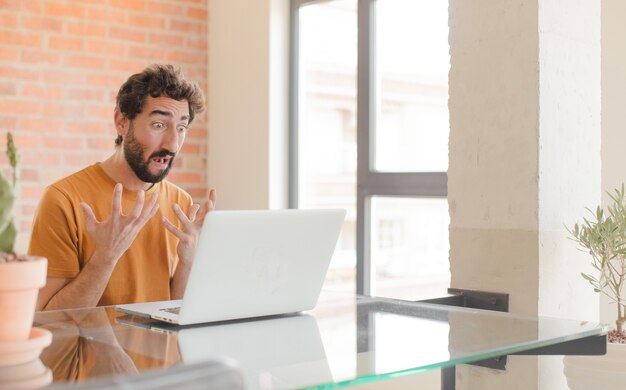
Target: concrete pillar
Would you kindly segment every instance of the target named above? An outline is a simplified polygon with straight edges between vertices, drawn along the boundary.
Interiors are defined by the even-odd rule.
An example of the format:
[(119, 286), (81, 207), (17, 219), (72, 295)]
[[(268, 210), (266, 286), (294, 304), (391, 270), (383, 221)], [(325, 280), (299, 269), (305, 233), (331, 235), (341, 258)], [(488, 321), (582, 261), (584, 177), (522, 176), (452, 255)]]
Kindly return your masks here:
[[(602, 125), (602, 187), (604, 191), (619, 187), (622, 183), (626, 183), (626, 155), (624, 151), (626, 144), (626, 114), (624, 96), (626, 89), (626, 56), (624, 50), (624, 38), (626, 34), (626, 25), (624, 21), (626, 14), (626, 3), (622, 0), (602, 0)], [(614, 324), (616, 316), (616, 306), (605, 297), (601, 295), (601, 303), (600, 318), (602, 322)], [(603, 203), (607, 204), (611, 199), (603, 192)]]
[(218, 195), (217, 205), (219, 209), (259, 209), (287, 207), (288, 131), (288, 90), (289, 0), (209, 0), (209, 36), (208, 119), (209, 123), (208, 146), (208, 186), (217, 189)]
[[(584, 209), (599, 204), (601, 191), (600, 134), (600, 1), (539, 0), (475, 1), (451, 0), (449, 10), (451, 67), (450, 76), (450, 150), (448, 192), (450, 215), (451, 287), (510, 293), (510, 311), (521, 314), (598, 320), (598, 298), (580, 276), (580, 271), (590, 271), (587, 255), (577, 250), (564, 229), (583, 217)], [(560, 358), (510, 357), (508, 371), (499, 373), (481, 368), (461, 367), (457, 373), (458, 388), (556, 389), (565, 387)]]

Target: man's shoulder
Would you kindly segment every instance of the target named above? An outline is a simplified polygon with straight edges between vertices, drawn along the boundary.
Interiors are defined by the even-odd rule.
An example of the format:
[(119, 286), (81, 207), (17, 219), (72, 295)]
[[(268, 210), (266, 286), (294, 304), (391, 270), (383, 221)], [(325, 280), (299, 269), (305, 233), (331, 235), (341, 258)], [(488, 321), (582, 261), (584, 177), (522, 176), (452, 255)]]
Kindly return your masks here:
[(60, 179), (50, 185), (47, 190), (60, 192), (66, 195), (71, 194), (94, 190), (94, 183), (102, 180), (100, 170), (99, 164), (96, 163)]

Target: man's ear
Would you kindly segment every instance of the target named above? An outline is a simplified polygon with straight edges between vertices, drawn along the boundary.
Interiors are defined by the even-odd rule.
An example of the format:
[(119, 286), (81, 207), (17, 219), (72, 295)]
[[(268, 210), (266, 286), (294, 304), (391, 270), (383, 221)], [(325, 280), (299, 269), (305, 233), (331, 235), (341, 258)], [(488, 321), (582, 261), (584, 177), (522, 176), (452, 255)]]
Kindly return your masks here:
[(128, 120), (124, 114), (119, 111), (120, 110), (116, 108), (114, 112), (114, 121), (116, 129), (118, 135), (125, 137), (128, 129)]

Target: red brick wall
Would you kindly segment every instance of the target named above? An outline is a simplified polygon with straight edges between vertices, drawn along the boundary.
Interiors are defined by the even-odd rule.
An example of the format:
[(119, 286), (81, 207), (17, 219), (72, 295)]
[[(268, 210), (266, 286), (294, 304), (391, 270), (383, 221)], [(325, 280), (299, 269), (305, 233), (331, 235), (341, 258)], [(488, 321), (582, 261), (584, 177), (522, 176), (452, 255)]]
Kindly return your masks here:
[[(17, 250), (24, 251), (27, 246), (34, 212), (43, 189), (52, 182), (89, 164), (106, 159), (114, 150), (113, 110), (117, 90), (127, 77), (153, 63), (169, 63), (180, 65), (187, 77), (199, 82), (203, 91), (207, 91), (207, 0), (0, 0), (0, 121), (0, 167), (5, 173), (8, 165), (4, 150), (6, 131), (12, 131), (22, 156), (22, 177), (18, 204), (15, 211), (20, 232)], [(205, 112), (194, 121), (180, 156), (169, 178), (190, 192), (194, 199), (201, 200), (206, 194), (206, 160), (207, 120)]]

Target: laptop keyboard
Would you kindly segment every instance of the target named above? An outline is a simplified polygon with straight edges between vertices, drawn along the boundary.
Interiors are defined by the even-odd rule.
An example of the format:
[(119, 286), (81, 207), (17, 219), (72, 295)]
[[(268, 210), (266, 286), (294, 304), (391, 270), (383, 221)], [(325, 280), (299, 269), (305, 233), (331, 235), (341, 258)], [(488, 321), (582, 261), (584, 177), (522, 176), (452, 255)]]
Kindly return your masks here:
[(171, 308), (165, 308), (159, 309), (160, 311), (169, 312), (167, 313), (179, 314), (180, 308), (181, 307), (173, 307)]

